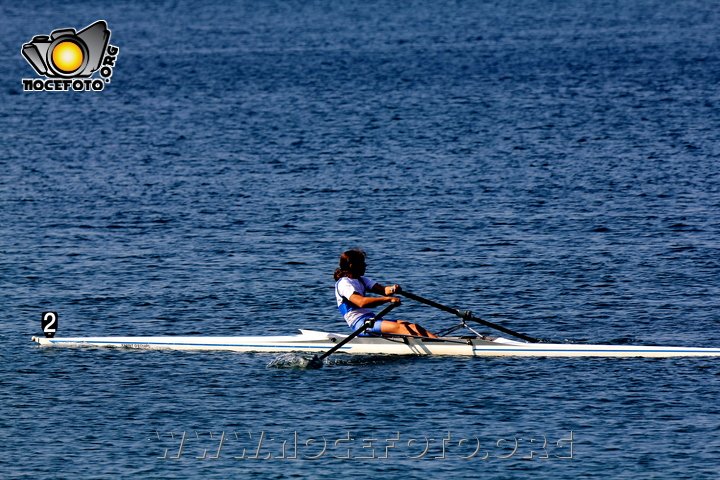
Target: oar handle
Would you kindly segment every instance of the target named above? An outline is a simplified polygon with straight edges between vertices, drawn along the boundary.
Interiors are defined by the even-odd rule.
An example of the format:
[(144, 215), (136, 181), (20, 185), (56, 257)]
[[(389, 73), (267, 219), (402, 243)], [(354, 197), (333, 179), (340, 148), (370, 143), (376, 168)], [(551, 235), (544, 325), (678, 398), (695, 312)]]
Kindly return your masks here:
[(323, 354), (312, 361), (321, 361), (339, 349), (347, 343), (365, 331), (373, 326), (375, 322), (379, 320), (394, 308), (400, 304), (397, 302), (389, 305), (378, 314), (376, 316), (367, 319), (362, 327), (352, 333), (339, 343)]
[(421, 297), (406, 291), (400, 290), (397, 293), (413, 300), (420, 302), (449, 313), (456, 315), (465, 320), (470, 320), (524, 340), (531, 343), (537, 343), (541, 341), (534, 338), (487, 321), (473, 316), (471, 312), (455, 309)]

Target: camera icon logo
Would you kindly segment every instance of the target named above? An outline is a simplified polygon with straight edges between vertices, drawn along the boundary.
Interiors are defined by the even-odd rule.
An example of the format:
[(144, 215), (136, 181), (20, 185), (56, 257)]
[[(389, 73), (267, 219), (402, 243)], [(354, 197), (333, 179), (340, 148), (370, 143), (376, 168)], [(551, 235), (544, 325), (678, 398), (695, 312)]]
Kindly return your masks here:
[(100, 20), (87, 27), (79, 32), (72, 28), (59, 29), (52, 31), (50, 35), (43, 35), (35, 36), (30, 42), (23, 45), (22, 54), (38, 74), (50, 78), (88, 78), (101, 67), (104, 54), (110, 39), (110, 32), (105, 21)]

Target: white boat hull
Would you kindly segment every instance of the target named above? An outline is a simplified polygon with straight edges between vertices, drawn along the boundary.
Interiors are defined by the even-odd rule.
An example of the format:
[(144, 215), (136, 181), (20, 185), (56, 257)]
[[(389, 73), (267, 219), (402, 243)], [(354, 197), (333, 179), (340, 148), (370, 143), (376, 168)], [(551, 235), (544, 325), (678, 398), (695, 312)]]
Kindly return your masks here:
[[(665, 357), (720, 356), (720, 348), (698, 348), (658, 346), (600, 345), (536, 343), (524, 343), (501, 338), (490, 340), (467, 337), (445, 337), (441, 339), (409, 338), (357, 337), (342, 347), (337, 353), (376, 355), (443, 355), (468, 356), (583, 357)], [(40, 345), (55, 346), (84, 346), (147, 349), (191, 350), (221, 350), (241, 352), (299, 352), (313, 354), (321, 354), (340, 342), (347, 335), (305, 330), (301, 330), (301, 334), (285, 336), (210, 337), (194, 336), (190, 337), (174, 336), (150, 337), (91, 337), (57, 338), (31, 337)]]

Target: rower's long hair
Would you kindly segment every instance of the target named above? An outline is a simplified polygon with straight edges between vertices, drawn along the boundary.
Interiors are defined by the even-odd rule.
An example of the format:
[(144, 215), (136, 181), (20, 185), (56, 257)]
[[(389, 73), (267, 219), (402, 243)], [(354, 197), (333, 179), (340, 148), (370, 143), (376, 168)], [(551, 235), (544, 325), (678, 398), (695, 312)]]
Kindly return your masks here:
[(354, 266), (358, 265), (361, 260), (364, 264), (366, 258), (366, 254), (363, 250), (357, 249), (353, 249), (345, 252), (340, 256), (339, 267), (334, 272), (334, 278), (336, 282), (341, 278), (347, 276), (355, 270)]

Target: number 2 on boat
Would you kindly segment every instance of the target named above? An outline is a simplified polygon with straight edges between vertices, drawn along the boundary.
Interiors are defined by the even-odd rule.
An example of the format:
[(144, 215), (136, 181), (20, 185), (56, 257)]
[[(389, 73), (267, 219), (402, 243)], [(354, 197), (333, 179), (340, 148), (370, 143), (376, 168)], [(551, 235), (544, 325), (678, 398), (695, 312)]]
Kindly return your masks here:
[(42, 312), (42, 330), (46, 338), (53, 338), (57, 330), (58, 326), (58, 316), (57, 312), (49, 311), (47, 312)]

